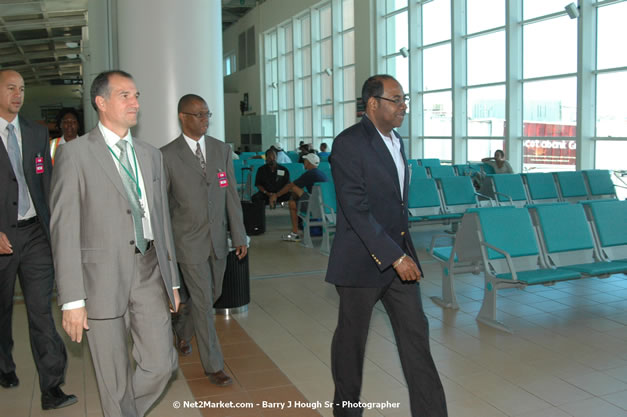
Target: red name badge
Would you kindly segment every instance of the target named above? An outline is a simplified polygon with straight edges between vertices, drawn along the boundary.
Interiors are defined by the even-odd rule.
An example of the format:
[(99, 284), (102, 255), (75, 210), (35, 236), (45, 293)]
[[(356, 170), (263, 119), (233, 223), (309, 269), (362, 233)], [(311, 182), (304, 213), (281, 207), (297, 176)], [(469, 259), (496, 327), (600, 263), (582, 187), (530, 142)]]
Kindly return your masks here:
[(223, 188), (228, 187), (228, 181), (227, 177), (226, 172), (220, 171), (217, 175), (219, 183), (220, 188)]
[(36, 174), (43, 174), (44, 172), (44, 158), (40, 156), (37, 156), (35, 159), (35, 168)]

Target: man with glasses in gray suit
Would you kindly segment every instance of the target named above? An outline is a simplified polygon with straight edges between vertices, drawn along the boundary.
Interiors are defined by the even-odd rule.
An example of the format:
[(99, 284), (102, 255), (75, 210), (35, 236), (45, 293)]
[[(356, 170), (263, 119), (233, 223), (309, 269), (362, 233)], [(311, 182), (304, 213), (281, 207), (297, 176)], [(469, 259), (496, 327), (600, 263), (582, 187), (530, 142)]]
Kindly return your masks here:
[(230, 147), (223, 142), (206, 135), (211, 114), (204, 99), (198, 95), (188, 94), (179, 99), (178, 114), (183, 134), (162, 148), (167, 180), (167, 188), (176, 250), (183, 280), (190, 297), (176, 320), (177, 347), (183, 355), (191, 353), (190, 341), (195, 332), (201, 363), (211, 383), (220, 386), (230, 385), (233, 379), (224, 372), (224, 361), (213, 318), (213, 304), (221, 295), (229, 246), (227, 240), (227, 224), (230, 230), (232, 242), (239, 260), (247, 255), (246, 237), (240, 200), (237, 192)]

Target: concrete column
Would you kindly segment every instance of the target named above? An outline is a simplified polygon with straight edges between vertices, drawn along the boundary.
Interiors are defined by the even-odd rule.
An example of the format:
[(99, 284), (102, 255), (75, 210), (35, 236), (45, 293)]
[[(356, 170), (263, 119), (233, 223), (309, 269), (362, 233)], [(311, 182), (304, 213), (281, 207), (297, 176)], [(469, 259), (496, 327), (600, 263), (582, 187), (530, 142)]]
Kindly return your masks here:
[(523, 158), (522, 153), (522, 144), (521, 140), (523, 132), (523, 97), (522, 84), (518, 81), (522, 79), (522, 44), (523, 38), (522, 27), (519, 23), (522, 19), (522, 0), (509, 0), (506, 4), (506, 72), (507, 70), (506, 79), (506, 131), (505, 137), (507, 158), (511, 165), (514, 172), (522, 173)]
[(199, 95), (205, 99), (213, 115), (210, 121), (208, 134), (224, 141), (224, 109), (221, 5), (219, 0), (135, 0), (117, 2), (117, 27), (119, 68), (132, 74), (140, 92), (140, 113), (138, 125), (134, 130), (133, 134), (157, 147), (167, 144), (181, 133), (177, 115), (177, 103), (181, 96), (190, 93)]
[(83, 104), (85, 133), (97, 125), (98, 117), (91, 104), (90, 88), (94, 79), (99, 73), (117, 67), (115, 9), (116, 0), (88, 0), (88, 25), (86, 29), (87, 33), (83, 38), (83, 42), (81, 46), (81, 56), (83, 64)]

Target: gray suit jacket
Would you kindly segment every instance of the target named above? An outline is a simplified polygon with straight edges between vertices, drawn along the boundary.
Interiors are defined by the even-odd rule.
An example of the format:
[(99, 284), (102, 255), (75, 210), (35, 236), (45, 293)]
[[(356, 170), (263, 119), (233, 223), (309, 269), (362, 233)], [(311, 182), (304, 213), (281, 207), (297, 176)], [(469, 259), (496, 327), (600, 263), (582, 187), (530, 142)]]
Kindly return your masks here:
[[(223, 142), (205, 135), (206, 153), (206, 178), (203, 174), (198, 160), (185, 141), (184, 136), (180, 136), (162, 148), (167, 181), (169, 204), (176, 249), (179, 262), (193, 264), (204, 262), (211, 256), (220, 259), (228, 256), (227, 231), (227, 219), (234, 247), (246, 245), (246, 237), (240, 200), (237, 192), (230, 147)], [(214, 277), (215, 294), (221, 294), (222, 277)], [(221, 187), (218, 177), (219, 172), (225, 172), (228, 185)]]
[[(51, 188), (51, 236), (58, 291), (58, 301), (60, 305), (72, 301), (85, 299), (88, 317), (92, 319), (104, 319), (122, 316), (127, 309), (135, 262), (134, 228), (130, 208), (121, 178), (99, 129), (95, 128), (83, 137), (65, 144), (57, 152)], [(169, 215), (166, 187), (161, 153), (152, 146), (133, 138), (134, 147), (144, 181), (158, 262), (166, 291), (173, 306), (174, 301), (172, 288), (180, 284)]]

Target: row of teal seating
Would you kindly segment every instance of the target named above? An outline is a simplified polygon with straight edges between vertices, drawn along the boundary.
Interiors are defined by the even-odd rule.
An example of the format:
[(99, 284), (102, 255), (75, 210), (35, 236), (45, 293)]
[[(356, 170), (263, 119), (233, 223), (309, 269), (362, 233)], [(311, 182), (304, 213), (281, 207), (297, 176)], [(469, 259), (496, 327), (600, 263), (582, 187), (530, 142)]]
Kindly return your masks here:
[(413, 178), (409, 184), (408, 207), (411, 223), (441, 223), (445, 224), (459, 222), (467, 209), (479, 207), (478, 195), (469, 176), (453, 176), (438, 178)]
[(467, 164), (449, 165), (432, 165), (430, 166), (420, 165), (419, 160), (408, 160), (408, 164), (410, 173), (410, 179), (419, 178), (439, 178), (455, 176), (472, 176), (481, 172), (486, 172), (485, 168), (485, 164), (475, 164), (471, 163)]
[(451, 246), (436, 247), (442, 235), (434, 236), (428, 253), (441, 264), (442, 270), (442, 297), (431, 297), (435, 303), (448, 308), (458, 308), (454, 286), (454, 274), (470, 272), (475, 273), (484, 272), (484, 299), (476, 320), (490, 326), (509, 332), (509, 328), (497, 320), (497, 290), (504, 288), (524, 288), (529, 285), (550, 285), (561, 281), (591, 277), (603, 278), (618, 273), (627, 273), (627, 201), (611, 200), (599, 200), (580, 203), (560, 203), (533, 205), (527, 208), (505, 207), (487, 207), (467, 210)]
[(616, 189), (608, 170), (586, 170), (582, 171), (571, 171), (548, 173), (507, 174), (489, 175), (486, 179), (490, 182), (499, 205), (512, 205), (521, 207), (527, 204), (547, 203), (560, 201), (573, 202), (584, 200), (616, 198)]

